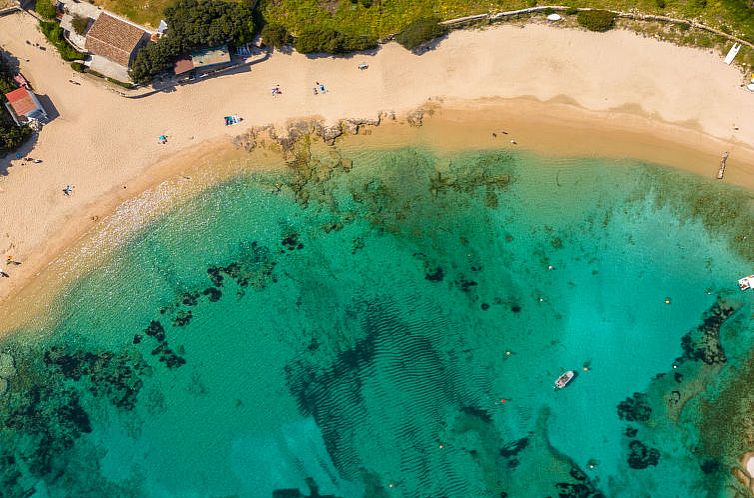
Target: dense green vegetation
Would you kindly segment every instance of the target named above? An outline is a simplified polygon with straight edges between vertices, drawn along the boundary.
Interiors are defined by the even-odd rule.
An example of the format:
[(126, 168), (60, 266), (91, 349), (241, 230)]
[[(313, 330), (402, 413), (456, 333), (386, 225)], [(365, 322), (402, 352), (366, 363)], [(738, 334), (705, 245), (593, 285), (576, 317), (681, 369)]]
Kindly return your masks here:
[(577, 14), (577, 23), (591, 31), (602, 32), (607, 31), (614, 28), (616, 15), (611, 12), (600, 10), (593, 10), (589, 11), (582, 11)]
[(442, 20), (435, 17), (417, 19), (396, 35), (395, 40), (407, 49), (412, 50), (447, 33), (448, 28), (438, 23)]
[(262, 29), (261, 34), (262, 42), (269, 47), (280, 48), (286, 45), (292, 44), (293, 38), (283, 26), (276, 24), (267, 24)]
[(254, 32), (253, 11), (249, 3), (232, 3), (219, 0), (179, 0), (176, 4), (166, 9), (165, 18), (169, 28), (165, 36), (139, 51), (130, 71), (134, 81), (138, 83), (147, 83), (159, 74), (170, 69), (177, 57), (198, 47), (219, 45), (227, 43), (242, 44), (251, 41)]
[(377, 39), (369, 36), (345, 33), (326, 27), (310, 27), (301, 31), (295, 39), (294, 46), (298, 52), (305, 54), (316, 53), (330, 53), (335, 54), (368, 49), (377, 46)]
[(40, 16), (46, 19), (54, 19), (56, 16), (56, 9), (51, 0), (37, 0), (35, 4), (34, 9)]
[(342, 33), (353, 33), (382, 39), (400, 32), (417, 19), (435, 17), (445, 20), (475, 14), (505, 11), (550, 4), (653, 14), (696, 20), (754, 42), (754, 8), (748, 0), (677, 0), (568, 0), (564, 2), (549, 2), (542, 0), (436, 0), (376, 0), (367, 8), (368, 2), (308, 0), (261, 0), (260, 8), (265, 21), (283, 26), (294, 36), (309, 28), (327, 27)]
[(79, 52), (75, 49), (65, 40), (62, 29), (56, 21), (40, 21), (40, 28), (43, 33), (51, 44), (57, 49), (63, 59), (67, 61), (81, 60), (86, 58), (86, 54)]
[(8, 112), (5, 107), (5, 99), (4, 94), (13, 90), (18, 87), (13, 80), (13, 72), (10, 66), (4, 59), (4, 54), (0, 51), (0, 155), (3, 155), (16, 149), (31, 136), (32, 130), (26, 126), (21, 127), (17, 126)]

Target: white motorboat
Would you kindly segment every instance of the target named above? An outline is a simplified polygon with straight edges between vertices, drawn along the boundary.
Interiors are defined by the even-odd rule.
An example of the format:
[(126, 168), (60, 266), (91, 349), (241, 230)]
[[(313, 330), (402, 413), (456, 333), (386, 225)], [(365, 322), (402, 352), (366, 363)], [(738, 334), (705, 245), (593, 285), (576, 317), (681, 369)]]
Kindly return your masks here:
[(561, 389), (565, 387), (575, 376), (575, 371), (569, 370), (564, 373), (556, 379), (555, 384), (555, 389)]
[(741, 290), (754, 289), (754, 275), (749, 275), (738, 280), (738, 285)]

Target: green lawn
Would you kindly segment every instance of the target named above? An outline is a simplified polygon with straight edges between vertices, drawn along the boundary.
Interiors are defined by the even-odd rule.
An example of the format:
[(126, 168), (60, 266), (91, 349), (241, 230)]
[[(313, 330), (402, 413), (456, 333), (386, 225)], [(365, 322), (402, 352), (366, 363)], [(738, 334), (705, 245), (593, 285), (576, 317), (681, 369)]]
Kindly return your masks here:
[(163, 13), (166, 7), (174, 3), (174, 0), (94, 0), (94, 4), (127, 18), (136, 23), (147, 26), (152, 28), (156, 28), (163, 17)]

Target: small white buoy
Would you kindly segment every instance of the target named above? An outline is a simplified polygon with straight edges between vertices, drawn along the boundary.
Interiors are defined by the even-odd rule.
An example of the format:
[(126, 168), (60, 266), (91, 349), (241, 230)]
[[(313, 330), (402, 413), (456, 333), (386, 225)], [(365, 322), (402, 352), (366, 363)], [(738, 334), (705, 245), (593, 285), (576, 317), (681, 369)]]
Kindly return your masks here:
[(555, 268), (551, 265), (548, 265), (548, 270), (552, 270)]
[(677, 369), (677, 365), (673, 364), (672, 367), (673, 369)]

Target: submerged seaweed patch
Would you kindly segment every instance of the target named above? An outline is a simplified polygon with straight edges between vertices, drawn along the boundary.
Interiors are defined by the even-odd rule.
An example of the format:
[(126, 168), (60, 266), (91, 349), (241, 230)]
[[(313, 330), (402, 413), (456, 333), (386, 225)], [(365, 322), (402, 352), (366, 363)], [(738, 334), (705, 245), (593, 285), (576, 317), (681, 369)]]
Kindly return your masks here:
[(53, 346), (45, 352), (43, 358), (44, 364), (50, 367), (53, 372), (61, 374), (64, 378), (76, 381), (88, 378), (89, 382), (87, 390), (96, 397), (104, 397), (119, 409), (131, 410), (135, 407), (138, 395), (143, 383), (140, 377), (148, 366), (138, 353), (126, 350), (118, 354), (108, 351), (94, 353), (80, 350), (70, 351), (58, 346)]
[(741, 189), (735, 189), (727, 185), (722, 185), (711, 180), (672, 170), (657, 168), (645, 168), (645, 182), (639, 191), (652, 192), (657, 206), (669, 206), (675, 210), (679, 219), (693, 218), (701, 221), (706, 229), (713, 234), (719, 234), (726, 237), (732, 250), (737, 253), (745, 260), (754, 261), (754, 193)]
[(681, 344), (684, 353), (682, 359), (687, 360), (701, 361), (709, 365), (724, 364), (727, 360), (720, 338), (721, 327), (735, 312), (739, 308), (718, 298), (714, 304), (704, 316), (702, 324), (682, 337)]
[(647, 395), (643, 393), (634, 393), (632, 397), (626, 399), (618, 404), (617, 409), (618, 415), (621, 420), (625, 420), (631, 422), (635, 421), (642, 422), (647, 422), (651, 415), (652, 409), (648, 401)]
[(629, 444), (629, 448), (628, 463), (630, 468), (638, 470), (645, 469), (650, 466), (656, 466), (659, 462), (660, 454), (657, 449), (649, 447), (640, 441), (636, 440), (632, 440)]

